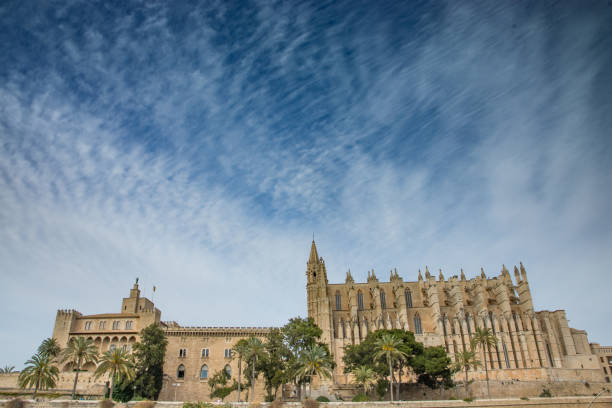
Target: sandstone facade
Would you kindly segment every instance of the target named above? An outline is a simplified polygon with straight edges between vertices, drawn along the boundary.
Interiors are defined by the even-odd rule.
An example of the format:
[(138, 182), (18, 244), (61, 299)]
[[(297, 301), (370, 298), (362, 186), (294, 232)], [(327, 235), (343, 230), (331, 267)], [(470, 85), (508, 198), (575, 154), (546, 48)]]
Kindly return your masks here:
[[(451, 356), (468, 348), (471, 336), (476, 328), (490, 328), (499, 340), (497, 347), (485, 351), (494, 394), (536, 396), (547, 386), (556, 390), (555, 395), (588, 395), (601, 389), (612, 376), (612, 348), (589, 343), (586, 332), (569, 327), (564, 310), (535, 311), (525, 268), (522, 264), (514, 268), (514, 281), (504, 265), (500, 275), (488, 278), (483, 271), (475, 278), (467, 279), (464, 273), (446, 279), (440, 270), (437, 279), (425, 268), (424, 277), (420, 270), (416, 281), (404, 281), (394, 269), (386, 282), (380, 281), (373, 270), (369, 272), (367, 282), (356, 283), (349, 270), (344, 283), (328, 284), (325, 264), (313, 240), (306, 269), (307, 313), (323, 331), (322, 338), (334, 355), (336, 366), (332, 379), (313, 392), (333, 397), (339, 395), (349, 396), (353, 390), (350, 376), (343, 373), (343, 346), (357, 344), (374, 330), (395, 328), (413, 331), (417, 340), (428, 346), (439, 345), (444, 347)], [(175, 322), (161, 322), (161, 313), (148, 298), (142, 297), (136, 281), (128, 297), (123, 299), (119, 313), (84, 315), (74, 310), (58, 310), (53, 335), (63, 349), (71, 338), (80, 336), (92, 339), (102, 353), (117, 346), (129, 351), (139, 339), (139, 331), (153, 323), (159, 323), (166, 333), (168, 344), (164, 366), (164, 383), (160, 400), (209, 401), (208, 378), (220, 369), (228, 370), (233, 378), (237, 379), (237, 360), (232, 358), (230, 350), (237, 340), (254, 336), (263, 339), (271, 328), (259, 327), (184, 327)], [(77, 388), (80, 394), (103, 395), (108, 379), (93, 379), (94, 364), (82, 367)], [(74, 366), (65, 364), (60, 367), (59, 391), (69, 391), (72, 387)], [(16, 390), (16, 374), (0, 375), (0, 390)], [(483, 390), (478, 381), (485, 380), (482, 368), (469, 373), (469, 378), (477, 381), (471, 387), (477, 395)], [(260, 378), (256, 383), (255, 400), (263, 402), (263, 382)], [(419, 398), (424, 390), (411, 391), (409, 386), (403, 396), (407, 399)], [(237, 401), (235, 391), (226, 400)], [(248, 393), (245, 389), (240, 399), (245, 400)], [(463, 372), (455, 380), (463, 382)], [(484, 361), (482, 350), (479, 360)]]

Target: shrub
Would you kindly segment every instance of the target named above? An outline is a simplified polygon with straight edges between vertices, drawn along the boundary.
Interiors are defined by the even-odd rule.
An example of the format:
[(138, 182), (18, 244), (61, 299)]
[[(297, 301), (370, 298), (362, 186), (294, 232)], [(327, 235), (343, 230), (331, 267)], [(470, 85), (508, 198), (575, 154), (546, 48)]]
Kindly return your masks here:
[(312, 398), (308, 398), (303, 401), (303, 407), (306, 408), (318, 408), (319, 406), (319, 401), (311, 399)]
[(5, 407), (8, 408), (22, 408), (24, 407), (24, 403), (22, 399), (17, 397), (18, 398), (14, 398), (5, 403)]
[(318, 396), (316, 400), (320, 402), (330, 402), (329, 398), (328, 398), (324, 396)]
[(275, 400), (270, 403), (270, 408), (281, 408), (283, 406), (283, 402), (279, 400)]
[(474, 401), (474, 398), (473, 398), (467, 397), (469, 398), (465, 398), (462, 400), (469, 403)]
[(519, 398), (522, 400), (529, 400), (529, 398), (527, 397), (523, 397), (525, 396)]
[(352, 400), (354, 402), (365, 402), (370, 401), (370, 399), (367, 395), (363, 394), (358, 394), (354, 396)]
[(450, 395), (449, 400), (457, 400), (457, 397), (453, 396), (451, 396)]
[(545, 397), (549, 398), (553, 396), (552, 395), (549, 389), (543, 389), (542, 393), (538, 396), (541, 397)]
[(208, 403), (199, 401), (199, 402), (194, 403), (190, 402), (186, 402), (183, 404), (183, 408), (211, 408), (215, 406), (211, 403)]
[(112, 400), (108, 399), (104, 399), (99, 401), (98, 406), (100, 408), (112, 408), (114, 407), (114, 403)]
[(155, 404), (155, 402), (154, 401), (144, 400), (143, 401), (139, 401), (135, 404), (134, 408), (154, 408)]

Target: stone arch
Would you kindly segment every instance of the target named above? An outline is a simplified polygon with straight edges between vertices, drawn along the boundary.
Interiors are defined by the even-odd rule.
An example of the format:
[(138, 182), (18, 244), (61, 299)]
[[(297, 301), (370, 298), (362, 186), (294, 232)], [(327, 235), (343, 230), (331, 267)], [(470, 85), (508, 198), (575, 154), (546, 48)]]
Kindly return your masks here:
[(96, 365), (92, 362), (88, 362), (80, 369), (83, 371), (93, 371), (96, 369)]
[(136, 342), (136, 338), (135, 336), (131, 336), (129, 339), (129, 343), (134, 343)]
[(73, 362), (68, 362), (67, 365), (66, 363), (62, 369), (62, 372), (72, 372), (75, 368), (75, 366)]
[(120, 342), (125, 343), (129, 340), (127, 338), (126, 336), (122, 336), (120, 340)]
[(119, 340), (120, 339), (116, 336), (115, 336), (110, 340), (113, 342), (118, 342)]
[(184, 379), (185, 377), (185, 366), (182, 364), (180, 364), (177, 369), (177, 379)]

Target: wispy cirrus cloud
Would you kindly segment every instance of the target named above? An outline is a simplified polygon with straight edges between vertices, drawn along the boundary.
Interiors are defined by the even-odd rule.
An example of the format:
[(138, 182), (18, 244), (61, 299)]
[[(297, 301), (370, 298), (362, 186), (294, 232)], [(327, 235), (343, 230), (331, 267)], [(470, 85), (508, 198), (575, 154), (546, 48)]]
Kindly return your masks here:
[(566, 308), (574, 326), (587, 329), (594, 341), (606, 342), (611, 332), (605, 324), (606, 270), (612, 267), (610, 208), (610, 79), (607, 75), (610, 7), (579, 7), (570, 3), (540, 4), (529, 9), (517, 4), (451, 4), (423, 9), (384, 4), (359, 8), (352, 4), (260, 3), (238, 8), (224, 2), (186, 9), (159, 4), (95, 7), (66, 2), (35, 12), (13, 4), (0, 8), (2, 55), (0, 97), (0, 264), (4, 292), (0, 305), (13, 317), (0, 332), (4, 361), (19, 366), (50, 331), (56, 308), (72, 306), (88, 314), (116, 309), (136, 275), (150, 297), (153, 283), (159, 288), (155, 299), (165, 319), (203, 325), (275, 325), (305, 311), (304, 266), (313, 230), (332, 281), (342, 280), (347, 267), (361, 280), (370, 267), (382, 272), (397, 266), (405, 279), (415, 280), (418, 267), (443, 268), (447, 277), (463, 267), (472, 276), (482, 266), (492, 274), (523, 259), (528, 269), (537, 308)]

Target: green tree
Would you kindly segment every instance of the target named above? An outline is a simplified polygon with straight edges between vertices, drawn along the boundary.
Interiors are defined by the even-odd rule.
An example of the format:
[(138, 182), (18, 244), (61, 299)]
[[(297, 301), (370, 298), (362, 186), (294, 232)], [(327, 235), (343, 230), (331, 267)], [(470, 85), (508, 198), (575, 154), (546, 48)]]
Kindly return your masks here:
[(366, 366), (359, 366), (352, 371), (355, 381), (355, 383), (359, 385), (363, 388), (364, 394), (368, 394), (370, 392), (376, 381), (376, 374), (374, 370), (370, 367)]
[(133, 379), (135, 374), (132, 359), (125, 351), (119, 348), (115, 348), (102, 354), (100, 361), (100, 363), (95, 372), (95, 379), (107, 374), (110, 376), (111, 385), (110, 392), (111, 399), (113, 398), (113, 394), (115, 383), (118, 377), (124, 377), (129, 380)]
[(476, 351), (479, 347), (482, 349), (484, 358), (484, 364), (487, 386), (488, 398), (491, 398), (488, 372), (487, 361), (487, 354), (488, 350), (492, 347), (497, 347), (497, 343), (498, 339), (493, 334), (490, 329), (484, 328), (477, 328), (470, 342), (472, 350)]
[(425, 348), (423, 354), (418, 356), (414, 359), (413, 368), (414, 372), (418, 375), (418, 382), (423, 383), (432, 388), (444, 387), (448, 387), (452, 386), (452, 370), (451, 361), (443, 346)]
[(263, 342), (258, 338), (252, 336), (247, 339), (248, 348), (247, 359), (251, 368), (251, 391), (249, 397), (249, 402), (254, 402), (255, 392), (256, 366), (257, 368), (258, 359), (265, 355), (265, 350)]
[(0, 374), (7, 374), (16, 372), (14, 366), (10, 366), (6, 365), (4, 367), (0, 368)]
[(390, 386), (389, 390), (390, 394), (390, 401), (393, 401), (393, 390), (392, 386), (393, 382), (393, 363), (397, 360), (404, 360), (407, 358), (407, 354), (403, 351), (400, 348), (402, 341), (397, 337), (391, 334), (384, 334), (381, 338), (376, 341), (376, 352), (373, 358), (379, 359), (383, 358), (386, 359), (389, 370), (389, 374)]
[(25, 362), (26, 366), (19, 376), (18, 382), (21, 389), (34, 387), (33, 398), (35, 400), (38, 390), (42, 390), (55, 387), (59, 374), (59, 370), (53, 363), (50, 357), (46, 355), (36, 354), (29, 360)]
[(333, 360), (325, 348), (317, 344), (316, 344), (311, 347), (304, 350), (303, 351), (299, 358), (299, 365), (298, 376), (301, 378), (306, 378), (310, 384), (310, 389), (312, 386), (312, 377), (315, 375), (322, 379), (324, 377), (331, 378), (332, 374)]
[(134, 344), (133, 349), (133, 354), (135, 362), (135, 377), (133, 386), (137, 395), (152, 400), (157, 400), (163, 384), (163, 365), (168, 342), (164, 332), (158, 324), (152, 324), (145, 328), (140, 333), (140, 341)]
[(459, 353), (455, 354), (455, 370), (459, 371), (463, 370), (465, 374), (465, 382), (466, 398), (469, 398), (469, 391), (468, 372), (470, 368), (475, 368), (481, 365), (480, 361), (478, 360), (475, 351), (464, 351)]
[(232, 358), (238, 358), (238, 372), (237, 397), (237, 401), (240, 402), (241, 386), (242, 366), (242, 362), (248, 354), (249, 348), (248, 343), (246, 339), (241, 339), (233, 346), (232, 351)]
[(287, 361), (289, 360), (290, 356), (289, 350), (284, 341), (284, 337), (281, 329), (275, 328), (268, 333), (265, 340), (264, 347), (266, 352), (260, 360), (257, 369), (262, 373), (265, 385), (267, 395), (265, 400), (272, 401), (276, 399), (278, 389), (286, 380)]
[(38, 354), (45, 355), (53, 359), (57, 358), (60, 355), (61, 349), (58, 343), (53, 337), (43, 340), (41, 344), (38, 348)]
[(78, 376), (82, 364), (95, 363), (98, 361), (98, 351), (96, 346), (92, 340), (81, 337), (75, 337), (70, 340), (67, 347), (62, 351), (62, 362), (70, 361), (75, 367), (75, 376), (72, 394), (72, 399), (75, 399)]
[(306, 319), (298, 317), (290, 319), (288, 323), (281, 329), (287, 352), (284, 377), (286, 382), (292, 382), (298, 391), (298, 399), (301, 399), (301, 391), (302, 385), (306, 383), (306, 379), (299, 376), (300, 363), (299, 358), (305, 350), (315, 345), (323, 346), (329, 352), (326, 345), (319, 341), (323, 331), (313, 322), (315, 321), (311, 318)]
[(238, 383), (234, 380), (232, 384), (228, 386), (227, 384), (230, 376), (225, 369), (220, 369), (212, 375), (208, 381), (209, 386), (211, 391), (210, 396), (211, 399), (218, 398), (222, 400), (229, 395), (238, 388)]

